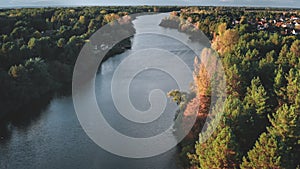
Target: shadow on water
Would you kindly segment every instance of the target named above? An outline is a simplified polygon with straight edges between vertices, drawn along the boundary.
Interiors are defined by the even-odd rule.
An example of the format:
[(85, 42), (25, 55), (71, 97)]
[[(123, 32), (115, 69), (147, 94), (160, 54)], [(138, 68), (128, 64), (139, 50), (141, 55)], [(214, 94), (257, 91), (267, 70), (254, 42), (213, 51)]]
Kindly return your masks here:
[(22, 107), (21, 109), (16, 112), (12, 112), (8, 115), (0, 119), (0, 145), (5, 143), (9, 141), (12, 135), (13, 129), (15, 128), (21, 131), (25, 131), (33, 124), (38, 120), (40, 119), (43, 113), (47, 108), (49, 106), (50, 102), (52, 99), (52, 97), (46, 97), (46, 98), (34, 101), (32, 103)]

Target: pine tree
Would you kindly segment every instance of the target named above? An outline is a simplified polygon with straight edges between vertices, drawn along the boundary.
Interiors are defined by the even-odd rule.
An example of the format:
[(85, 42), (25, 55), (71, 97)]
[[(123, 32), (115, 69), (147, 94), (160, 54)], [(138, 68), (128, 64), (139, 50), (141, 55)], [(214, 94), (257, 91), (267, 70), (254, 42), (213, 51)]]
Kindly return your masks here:
[(295, 53), (291, 52), (288, 52), (286, 55), (287, 59), (288, 57), (289, 62), (289, 66), (291, 67), (295, 67), (299, 61), (299, 55), (298, 57)]
[[(231, 95), (229, 95), (226, 100), (224, 108), (224, 116), (226, 116), (227, 120), (227, 124), (229, 125), (231, 130), (232, 130), (236, 137), (236, 141), (237, 141), (240, 147), (241, 154), (242, 154), (246, 153), (249, 148), (251, 148), (253, 144), (252, 143), (249, 144), (250, 140), (249, 138), (253, 137), (249, 135), (248, 131), (251, 131), (252, 127), (252, 123), (250, 119), (250, 114), (249, 114), (244, 110), (243, 103), (240, 99)], [(253, 142), (254, 143), (255, 139)]]
[(241, 81), (241, 76), (242, 76), (239, 69), (238, 68), (236, 64), (233, 65), (233, 66), (229, 68), (226, 72), (227, 82), (228, 82), (227, 87), (228, 85), (227, 90), (228, 94), (236, 96), (240, 96), (242, 92)]
[(266, 130), (265, 126), (269, 124), (268, 123), (267, 115), (269, 111), (269, 107), (267, 103), (268, 98), (267, 93), (261, 83), (259, 78), (257, 77), (253, 79), (252, 79), (250, 87), (247, 88), (247, 92), (243, 102), (244, 102), (244, 110), (245, 112), (248, 116), (249, 120), (247, 124), (247, 127), (243, 129), (246, 130), (247, 135), (245, 135), (245, 139), (247, 139), (247, 141), (245, 145), (244, 145), (246, 150), (247, 149), (251, 148), (254, 144), (256, 140), (260, 135), (260, 134)]
[(263, 117), (269, 110), (269, 108), (267, 104), (267, 99), (269, 98), (267, 95), (267, 93), (261, 83), (259, 77), (252, 79), (251, 84), (251, 86), (247, 88), (247, 92), (244, 101), (245, 105), (245, 109), (249, 111), (252, 114), (256, 114)]
[(272, 126), (268, 128), (269, 133), (273, 135), (275, 135), (279, 137), (281, 142), (287, 146), (285, 151), (283, 152), (282, 156), (282, 160), (286, 166), (286, 168), (295, 168), (300, 158), (299, 154), (300, 149), (299, 149), (300, 131), (300, 120), (299, 107), (297, 110), (297, 106), (293, 105), (291, 106), (287, 106), (289, 105), (285, 104), (277, 110), (272, 116), (273, 117), (269, 116), (269, 121), (271, 122)]
[(277, 110), (272, 116), (273, 117), (269, 116), (271, 126), (266, 128), (269, 131), (262, 134), (259, 139), (256, 143), (254, 148), (248, 152), (248, 156), (243, 158), (243, 162), (241, 166), (242, 169), (259, 168), (267, 168), (265, 169), (274, 168), (278, 168), (294, 169), (298, 165), (300, 157), (299, 154), (300, 126), (300, 122), (299, 109), (297, 109), (297, 106), (289, 106), (285, 104)]
[(244, 127), (240, 125), (245, 122), (244, 120), (242, 121), (240, 120), (242, 116), (248, 116), (243, 109), (243, 104), (241, 100), (236, 97), (229, 95), (226, 100), (225, 103), (224, 110), (224, 114), (228, 120), (227, 121), (231, 128), (231, 129), (235, 130), (239, 130)]
[(199, 138), (199, 142), (195, 144), (196, 154), (188, 156), (191, 158), (194, 165), (196, 164), (199, 169), (217, 168), (228, 169), (233, 169), (238, 167), (239, 163), (239, 155), (238, 146), (236, 141), (235, 136), (229, 126), (225, 125), (225, 121), (223, 121), (221, 125), (219, 125), (213, 133), (207, 140), (203, 141), (204, 138), (206, 138), (205, 134), (200, 134)]
[(300, 57), (300, 40), (295, 40), (292, 44), (290, 50), (296, 57)]
[(278, 138), (271, 134), (266, 133), (262, 133), (259, 139), (255, 144), (254, 148), (248, 152), (248, 153), (247, 157), (244, 157), (242, 163), (240, 167), (242, 169), (279, 169), (283, 167), (282, 161), (281, 152), (284, 146), (280, 142)]
[(287, 72), (289, 68), (289, 60), (286, 56), (289, 51), (289, 49), (287, 45), (286, 43), (285, 46), (284, 44), (279, 54), (279, 56), (276, 62), (276, 64), (281, 65), (283, 70), (283, 72)]
[(289, 103), (293, 103), (295, 100), (296, 99), (296, 95), (300, 92), (300, 70), (296, 69), (297, 68), (294, 68), (290, 69), (288, 76), (286, 78), (288, 82), (287, 87), (287, 95)]
[(287, 145), (292, 145), (296, 143), (297, 143), (298, 139), (300, 139), (300, 116), (298, 111), (298, 114), (295, 105), (289, 106), (285, 104), (277, 110), (272, 116), (268, 116), (269, 120), (271, 123), (272, 127), (267, 129), (269, 132), (275, 135), (279, 135), (284, 143), (285, 141)]
[(274, 58), (276, 54), (274, 50), (266, 54), (266, 58), (261, 59), (259, 63), (259, 70), (260, 80), (261, 78), (263, 85), (264, 83), (268, 90), (269, 91), (271, 91), (274, 78), (274, 71), (275, 69)]
[(281, 105), (287, 100), (286, 87), (287, 82), (285, 78), (283, 70), (281, 66), (279, 66), (279, 68), (275, 71), (276, 75), (274, 81), (274, 86), (273, 84), (275, 94), (277, 95), (277, 99), (280, 106)]

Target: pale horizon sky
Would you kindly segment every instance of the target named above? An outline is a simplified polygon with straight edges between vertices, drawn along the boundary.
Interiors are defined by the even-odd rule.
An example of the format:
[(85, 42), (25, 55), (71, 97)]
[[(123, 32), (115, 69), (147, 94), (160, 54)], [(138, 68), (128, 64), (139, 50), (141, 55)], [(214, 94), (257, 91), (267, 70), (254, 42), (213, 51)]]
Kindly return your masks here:
[(56, 6), (102, 6), (116, 5), (120, 6), (129, 5), (163, 5), (196, 6), (225, 6), (245, 6), (268, 7), (283, 7), (300, 8), (300, 0), (243, 0), (0, 0), (0, 8), (19, 7), (28, 7), (39, 6), (43, 7)]

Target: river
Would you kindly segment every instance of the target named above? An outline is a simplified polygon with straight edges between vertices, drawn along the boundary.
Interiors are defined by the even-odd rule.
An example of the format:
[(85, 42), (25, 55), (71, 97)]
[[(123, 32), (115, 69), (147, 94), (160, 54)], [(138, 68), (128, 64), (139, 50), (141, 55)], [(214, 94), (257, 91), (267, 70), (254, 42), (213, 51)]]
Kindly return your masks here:
[[(3, 169), (34, 169), (82, 169), (144, 169), (180, 169), (176, 159), (177, 149), (175, 148), (161, 155), (155, 157), (142, 159), (130, 159), (114, 155), (104, 150), (98, 146), (86, 135), (79, 122), (75, 113), (71, 97), (66, 97), (62, 98), (55, 98), (41, 111), (31, 117), (23, 117), (23, 119), (8, 123), (0, 126), (2, 133), (0, 136), (0, 168)], [(114, 70), (121, 62), (125, 58), (136, 51), (146, 48), (160, 48), (180, 54), (182, 58), (189, 67), (193, 68), (193, 61), (195, 53), (186, 46), (172, 38), (153, 34), (140, 34), (132, 38), (132, 48), (123, 53), (110, 58), (103, 63), (96, 79), (96, 94), (99, 105), (105, 117), (112, 127), (121, 132), (131, 136), (138, 137), (149, 136), (154, 135), (163, 131), (172, 124), (176, 108), (176, 105), (170, 101), (164, 114), (157, 120), (149, 124), (143, 125), (129, 122), (125, 120), (119, 115), (114, 107), (110, 91), (110, 84)], [(132, 82), (130, 89), (130, 98), (133, 104), (137, 109), (145, 110), (150, 106), (147, 100), (150, 90), (159, 88), (166, 92), (178, 87), (175, 81), (170, 76), (163, 72), (156, 70), (150, 70), (138, 74)], [(177, 32), (177, 30), (170, 30), (159, 26), (160, 20), (169, 14), (156, 14), (150, 15), (140, 16), (133, 21), (137, 34), (149, 29), (161, 34), (168, 32)], [(190, 45), (191, 44), (186, 35), (182, 34), (184, 38), (180, 39)]]

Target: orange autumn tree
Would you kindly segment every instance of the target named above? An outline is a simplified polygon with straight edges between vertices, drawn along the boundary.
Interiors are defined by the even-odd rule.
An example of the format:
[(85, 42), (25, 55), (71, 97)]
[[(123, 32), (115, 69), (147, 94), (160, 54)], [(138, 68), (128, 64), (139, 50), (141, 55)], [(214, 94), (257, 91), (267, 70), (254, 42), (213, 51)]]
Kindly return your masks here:
[[(189, 163), (190, 158), (186, 155), (194, 152), (195, 150), (193, 146), (191, 146), (195, 144), (195, 140), (197, 140), (206, 120), (208, 113), (208, 109), (210, 105), (210, 83), (209, 70), (205, 67), (207, 67), (207, 61), (210, 54), (209, 50), (204, 49), (201, 54), (201, 58), (195, 57), (194, 61), (193, 84), (192, 91), (195, 95), (194, 98), (188, 100), (184, 103), (184, 107), (182, 108), (183, 112), (180, 125), (181, 124), (180, 128), (186, 132), (188, 132), (188, 134), (181, 143), (182, 150), (179, 155), (184, 162), (185, 163)], [(182, 101), (182, 93), (177, 90), (174, 90), (167, 95), (172, 96), (173, 99), (178, 105), (178, 100)], [(196, 116), (196, 121), (193, 125), (192, 129), (190, 131), (188, 127), (192, 123), (191, 119)]]
[[(194, 90), (196, 94), (199, 99), (199, 106), (197, 122), (193, 129), (193, 134), (197, 140), (194, 148), (192, 153), (187, 153), (187, 155), (190, 160), (192, 168), (204, 169), (211, 168), (234, 169), (239, 167), (240, 161), (239, 148), (236, 141), (236, 137), (234, 133), (228, 124), (230, 122), (222, 114), (223, 108), (216, 106), (219, 104), (214, 105), (210, 100), (217, 94), (217, 90), (218, 86), (214, 83), (222, 83), (219, 81), (220, 71), (218, 65), (217, 58), (212, 50), (208, 49), (203, 49), (201, 56), (201, 63), (196, 57), (194, 64), (195, 64), (194, 81)], [(207, 128), (202, 131), (205, 122), (208, 117), (212, 120), (207, 126)], [(210, 106), (212, 106), (212, 112), (209, 111), (211, 110)]]
[(198, 138), (198, 133), (200, 132), (205, 121), (208, 113), (208, 110), (210, 98), (210, 80), (209, 75), (204, 63), (201, 58), (201, 63), (199, 62), (198, 57), (195, 57), (194, 61), (194, 65), (193, 80), (194, 80), (192, 90), (195, 94), (196, 96), (185, 104), (183, 115), (183, 126), (188, 126), (190, 122), (191, 117), (197, 115), (196, 123), (195, 124), (189, 133), (186, 139), (189, 140), (194, 140)]
[(206, 49), (203, 49), (201, 54), (200, 61), (197, 56), (196, 58), (195, 56), (194, 63), (193, 82), (193, 86), (192, 90), (195, 94), (196, 95), (194, 99), (190, 100), (186, 105), (183, 115), (185, 117), (190, 117), (196, 113), (197, 113), (197, 118), (196, 122), (189, 135), (190, 138), (197, 139), (198, 137), (198, 133), (201, 131), (205, 121), (209, 113), (210, 104), (211, 100), (211, 92), (212, 94), (211, 82), (212, 72), (214, 72), (216, 68), (216, 57), (212, 56), (215, 55), (211, 49), (204, 48)]
[(193, 74), (194, 84), (194, 89), (197, 96), (198, 97), (208, 96), (210, 92), (210, 80), (208, 72), (203, 62), (199, 63), (199, 59), (196, 57), (195, 56), (194, 62), (194, 66), (195, 70)]
[(193, 89), (196, 94), (196, 96), (200, 101), (199, 109), (198, 113), (199, 115), (204, 114), (208, 114), (208, 109), (210, 105), (211, 96), (212, 90), (211, 86), (212, 76), (212, 72), (214, 72), (216, 68), (216, 62), (215, 57), (211, 56), (214, 54), (211, 49), (204, 48), (202, 51), (200, 59), (200, 63), (198, 58), (197, 56), (194, 60), (194, 74), (193, 72), (194, 85)]

